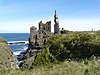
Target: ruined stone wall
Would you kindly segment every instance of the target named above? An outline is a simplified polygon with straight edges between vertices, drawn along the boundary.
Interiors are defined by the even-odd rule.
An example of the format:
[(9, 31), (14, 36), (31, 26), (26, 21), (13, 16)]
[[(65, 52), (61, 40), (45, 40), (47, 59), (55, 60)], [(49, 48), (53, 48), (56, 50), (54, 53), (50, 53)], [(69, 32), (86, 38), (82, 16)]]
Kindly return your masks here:
[(29, 48), (32, 48), (33, 47), (35, 43), (35, 39), (37, 34), (37, 27), (36, 29), (33, 25), (30, 29), (30, 33), (29, 42)]
[(47, 23), (42, 23), (42, 21), (40, 21), (39, 24), (39, 30), (43, 30), (49, 32), (51, 32), (51, 21), (45, 22)]
[(59, 25), (58, 24), (54, 24), (54, 34), (60, 34), (60, 32)]
[(51, 32), (51, 21), (46, 22), (44, 25), (44, 22), (43, 24), (41, 20), (39, 23), (39, 29), (37, 30), (33, 25), (30, 29), (30, 33), (29, 42), (29, 49), (33, 49), (38, 47), (39, 49), (39, 47), (42, 48), (46, 43), (50, 35), (49, 35)]
[(55, 11), (54, 20), (55, 25), (54, 23), (54, 34), (60, 34), (59, 23), (59, 19), (56, 13), (56, 9)]

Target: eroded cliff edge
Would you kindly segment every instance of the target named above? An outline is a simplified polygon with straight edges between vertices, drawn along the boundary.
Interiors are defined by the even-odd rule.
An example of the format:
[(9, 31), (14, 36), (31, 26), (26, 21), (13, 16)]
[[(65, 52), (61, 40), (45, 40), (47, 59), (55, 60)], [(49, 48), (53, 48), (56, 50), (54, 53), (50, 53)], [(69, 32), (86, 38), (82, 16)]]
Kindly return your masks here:
[(13, 57), (13, 53), (11, 49), (7, 44), (7, 40), (6, 42), (5, 39), (0, 37), (0, 69), (5, 68), (15, 68), (16, 66), (16, 60), (14, 56)]

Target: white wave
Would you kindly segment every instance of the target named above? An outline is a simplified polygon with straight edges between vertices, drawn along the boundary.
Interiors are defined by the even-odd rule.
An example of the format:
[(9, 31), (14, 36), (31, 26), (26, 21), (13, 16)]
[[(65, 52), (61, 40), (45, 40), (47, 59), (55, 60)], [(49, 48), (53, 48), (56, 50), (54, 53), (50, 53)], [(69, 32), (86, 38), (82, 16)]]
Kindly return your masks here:
[(18, 49), (18, 51), (14, 52), (13, 51), (13, 55), (18, 55), (22, 52), (27, 50), (28, 47), (27, 46), (23, 46), (23, 47)]
[(22, 50), (20, 51), (25, 50), (29, 47), (25, 46), (23, 46), (17, 49), (18, 50)]
[(8, 43), (7, 41), (8, 45), (12, 45), (10, 44), (15, 45), (18, 44), (16, 45), (28, 44), (30, 42), (26, 41), (8, 41)]
[(26, 46), (24, 46), (23, 50), (25, 50), (29, 47)]
[(23, 42), (28, 43), (28, 41), (8, 41), (8, 43), (20, 42)]
[(13, 55), (18, 55), (23, 51), (15, 51), (17, 52), (13, 52)]

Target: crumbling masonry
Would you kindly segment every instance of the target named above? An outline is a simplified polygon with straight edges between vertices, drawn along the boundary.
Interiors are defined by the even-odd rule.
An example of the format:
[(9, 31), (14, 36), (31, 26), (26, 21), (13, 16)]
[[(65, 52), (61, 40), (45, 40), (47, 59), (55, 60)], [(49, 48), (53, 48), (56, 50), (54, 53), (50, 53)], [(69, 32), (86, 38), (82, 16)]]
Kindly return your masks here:
[(57, 15), (56, 11), (55, 9), (54, 20), (54, 33), (55, 34), (51, 33), (51, 21), (45, 22), (47, 23), (42, 23), (42, 22), (41, 20), (38, 24), (38, 28), (40, 29), (36, 30), (38, 29), (33, 26), (30, 28), (30, 32), (29, 43), (29, 49), (42, 49), (46, 43), (49, 38), (53, 36), (58, 35), (61, 33), (63, 33), (64, 30), (63, 29), (60, 33), (59, 23), (59, 19)]
[(49, 37), (50, 39), (50, 35), (49, 35), (51, 32), (51, 21), (46, 22), (44, 25), (44, 22), (43, 24), (41, 20), (39, 23), (39, 29), (37, 30), (38, 29), (33, 26), (30, 28), (30, 32), (29, 43), (29, 47), (32, 49), (42, 49), (46, 43), (48, 39)]

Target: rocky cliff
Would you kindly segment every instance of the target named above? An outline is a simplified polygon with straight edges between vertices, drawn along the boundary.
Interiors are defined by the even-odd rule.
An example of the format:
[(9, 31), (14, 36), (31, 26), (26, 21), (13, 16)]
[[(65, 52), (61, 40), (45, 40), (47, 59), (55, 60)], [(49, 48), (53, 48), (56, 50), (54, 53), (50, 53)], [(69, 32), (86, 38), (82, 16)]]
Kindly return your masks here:
[(0, 69), (3, 68), (15, 68), (16, 63), (15, 65), (16, 62), (14, 57), (12, 51), (7, 44), (8, 43), (4, 40), (6, 39), (0, 38)]

